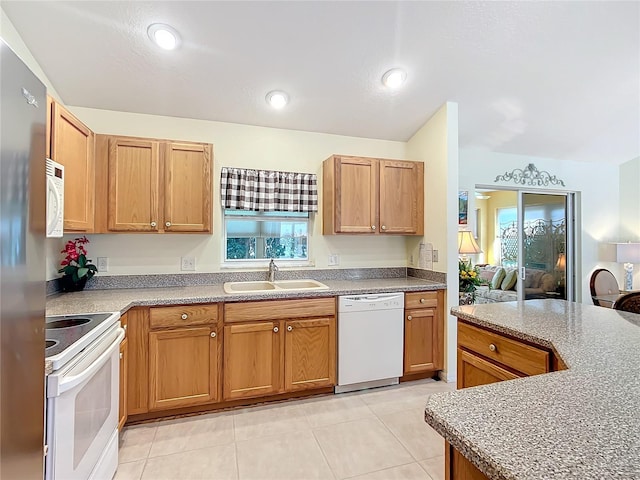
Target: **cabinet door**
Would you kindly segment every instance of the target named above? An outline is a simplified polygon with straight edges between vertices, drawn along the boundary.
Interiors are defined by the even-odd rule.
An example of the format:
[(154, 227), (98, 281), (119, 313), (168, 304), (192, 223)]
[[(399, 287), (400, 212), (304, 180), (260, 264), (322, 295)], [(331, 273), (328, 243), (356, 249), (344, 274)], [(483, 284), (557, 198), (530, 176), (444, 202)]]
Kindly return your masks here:
[(121, 342), (120, 349), (120, 363), (119, 396), (119, 417), (118, 430), (122, 429), (127, 420), (127, 380), (128, 358), (128, 339), (126, 338)]
[(159, 227), (158, 207), (159, 203), (159, 143), (154, 141), (113, 137), (109, 139), (108, 168), (108, 230), (113, 231), (157, 231)]
[(166, 143), (165, 148), (165, 184), (164, 229), (168, 231), (189, 232), (211, 232), (212, 203), (211, 172), (211, 145), (201, 144), (175, 143)]
[(519, 376), (495, 364), (462, 349), (458, 348), (457, 353), (457, 387), (458, 389), (488, 384), (519, 378)]
[(153, 331), (149, 333), (149, 361), (150, 377), (149, 404), (151, 410), (156, 410), (181, 407), (213, 402), (217, 400), (218, 340), (215, 328), (205, 327), (186, 328), (163, 331)]
[(423, 235), (423, 220), (424, 188), (423, 163), (416, 162), (380, 160), (380, 233)]
[(404, 374), (439, 370), (443, 368), (443, 334), (442, 321), (437, 309), (422, 309), (420, 310), (406, 310), (405, 316)]
[(323, 318), (319, 319), (297, 320), (285, 321), (285, 391), (294, 391), (331, 386), (335, 385), (336, 371), (336, 329), (335, 318)]
[(374, 159), (362, 158), (337, 157), (335, 167), (335, 233), (377, 233), (378, 229), (377, 212), (378, 190), (378, 161)]
[(231, 325), (224, 326), (224, 400), (268, 395), (278, 393), (281, 389), (281, 372), (283, 362), (280, 339), (280, 321), (264, 321), (254, 323)]
[(127, 319), (127, 332), (126, 337), (128, 341), (127, 376), (127, 414), (130, 415), (148, 413), (149, 377), (148, 373), (149, 363), (149, 341), (148, 337), (149, 325), (149, 308), (142, 308), (138, 307), (130, 310), (126, 313)]
[(94, 136), (93, 132), (68, 111), (58, 103), (52, 102), (51, 147), (51, 158), (65, 167), (64, 176), (64, 231), (90, 232), (94, 229), (94, 186), (95, 180), (94, 167)]

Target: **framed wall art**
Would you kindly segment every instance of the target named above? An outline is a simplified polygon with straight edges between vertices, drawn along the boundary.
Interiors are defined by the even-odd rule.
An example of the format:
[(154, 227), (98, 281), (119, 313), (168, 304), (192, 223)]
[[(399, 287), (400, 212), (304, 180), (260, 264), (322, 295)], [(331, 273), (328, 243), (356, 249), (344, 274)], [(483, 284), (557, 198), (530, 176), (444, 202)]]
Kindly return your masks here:
[(459, 191), (459, 225), (468, 225), (468, 191)]

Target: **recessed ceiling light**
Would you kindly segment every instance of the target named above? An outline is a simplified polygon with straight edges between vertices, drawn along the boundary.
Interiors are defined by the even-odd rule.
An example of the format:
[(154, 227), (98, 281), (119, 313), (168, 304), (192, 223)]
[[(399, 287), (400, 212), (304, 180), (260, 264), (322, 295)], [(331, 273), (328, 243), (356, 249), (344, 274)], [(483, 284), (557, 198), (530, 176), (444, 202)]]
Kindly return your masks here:
[(149, 26), (147, 32), (150, 39), (160, 47), (166, 50), (172, 50), (177, 48), (180, 42), (180, 38), (177, 31), (169, 25), (156, 23)]
[(404, 70), (397, 68), (388, 71), (383, 75), (382, 79), (382, 83), (387, 87), (391, 89), (396, 89), (400, 87), (406, 80), (407, 74)]
[(288, 96), (285, 92), (279, 91), (270, 91), (266, 96), (266, 100), (269, 105), (276, 109), (281, 109), (286, 106), (289, 100)]

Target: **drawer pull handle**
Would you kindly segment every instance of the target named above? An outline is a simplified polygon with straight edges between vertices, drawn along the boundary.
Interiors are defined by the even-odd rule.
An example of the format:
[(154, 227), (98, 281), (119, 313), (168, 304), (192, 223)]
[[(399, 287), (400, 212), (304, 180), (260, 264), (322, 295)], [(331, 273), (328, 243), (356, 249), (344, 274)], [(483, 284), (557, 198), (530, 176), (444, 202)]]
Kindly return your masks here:
[(182, 319), (185, 320), (189, 317), (188, 316), (186, 313), (183, 313), (181, 316)]
[(211, 332), (211, 335), (210, 333), (211, 338), (215, 338), (217, 336), (216, 332)]
[(292, 326), (288, 326), (287, 329), (288, 332), (291, 332), (293, 330)]
[(408, 315), (407, 318), (407, 320), (411, 321), (412, 320), (412, 316), (410, 315)]
[(423, 298), (421, 298), (420, 301), (420, 303), (424, 304), (425, 303), (425, 299)]
[(497, 348), (495, 344), (490, 344), (489, 346), (489, 350), (493, 352), (496, 352), (497, 350)]
[(277, 326), (273, 328), (273, 332), (276, 333), (278, 333), (279, 329)]

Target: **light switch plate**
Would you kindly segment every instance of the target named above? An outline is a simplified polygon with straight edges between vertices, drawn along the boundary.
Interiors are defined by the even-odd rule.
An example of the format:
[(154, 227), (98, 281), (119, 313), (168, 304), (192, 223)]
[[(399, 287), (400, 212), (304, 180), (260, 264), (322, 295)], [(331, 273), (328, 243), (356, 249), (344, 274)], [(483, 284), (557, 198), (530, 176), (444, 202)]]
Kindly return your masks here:
[(181, 270), (184, 271), (195, 271), (195, 257), (191, 256), (183, 256), (185, 257), (181, 257)]
[(432, 254), (433, 262), (436, 263), (440, 260), (437, 259), (439, 258), (438, 251), (439, 250), (434, 249)]
[(97, 268), (99, 273), (106, 272), (108, 271), (109, 264), (108, 259), (108, 257), (97, 257)]
[(339, 255), (337, 254), (330, 254), (328, 257), (328, 266), (335, 266), (339, 265)]

